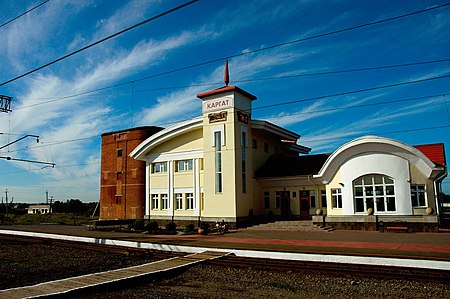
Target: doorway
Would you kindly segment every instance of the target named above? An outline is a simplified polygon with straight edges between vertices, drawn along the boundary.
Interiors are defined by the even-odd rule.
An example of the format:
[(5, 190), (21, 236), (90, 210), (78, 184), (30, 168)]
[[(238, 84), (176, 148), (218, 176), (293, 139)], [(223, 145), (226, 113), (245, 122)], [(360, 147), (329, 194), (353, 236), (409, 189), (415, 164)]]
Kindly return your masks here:
[(300, 202), (300, 219), (303, 220), (307, 220), (311, 219), (310, 214), (310, 192), (308, 191), (301, 191), (299, 192), (300, 196), (299, 198)]
[(282, 220), (286, 220), (290, 219), (290, 191), (282, 191), (281, 194), (281, 203), (280, 208), (281, 216)]

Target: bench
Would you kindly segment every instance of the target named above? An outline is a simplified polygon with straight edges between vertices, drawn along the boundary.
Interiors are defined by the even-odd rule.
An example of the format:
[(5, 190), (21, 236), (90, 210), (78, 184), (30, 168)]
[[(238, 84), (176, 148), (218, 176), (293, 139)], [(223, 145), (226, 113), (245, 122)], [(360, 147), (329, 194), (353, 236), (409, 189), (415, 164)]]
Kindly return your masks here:
[(400, 226), (387, 226), (386, 229), (387, 232), (391, 231), (394, 232), (408, 232), (408, 227)]

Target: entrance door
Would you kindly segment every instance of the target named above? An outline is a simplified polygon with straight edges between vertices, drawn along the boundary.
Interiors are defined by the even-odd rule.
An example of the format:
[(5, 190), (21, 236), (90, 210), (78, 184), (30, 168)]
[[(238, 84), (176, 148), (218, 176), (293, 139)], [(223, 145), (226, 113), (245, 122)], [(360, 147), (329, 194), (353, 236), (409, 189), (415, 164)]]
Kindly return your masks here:
[(310, 214), (310, 196), (309, 191), (301, 191), (299, 192), (300, 196), (300, 219), (305, 220), (311, 219)]
[(284, 220), (286, 220), (290, 218), (290, 191), (282, 191), (281, 194), (281, 207), (280, 205), (281, 218)]

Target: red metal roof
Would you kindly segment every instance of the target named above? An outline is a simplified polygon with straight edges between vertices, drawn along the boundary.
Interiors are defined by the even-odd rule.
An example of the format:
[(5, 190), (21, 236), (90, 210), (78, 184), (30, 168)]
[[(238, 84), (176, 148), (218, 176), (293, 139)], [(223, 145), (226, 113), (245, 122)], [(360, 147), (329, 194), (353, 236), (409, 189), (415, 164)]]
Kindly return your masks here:
[(445, 152), (443, 143), (439, 143), (435, 144), (431, 144), (419, 145), (413, 147), (417, 149), (420, 151), (426, 156), (434, 163), (442, 166), (446, 166)]
[(219, 94), (232, 91), (238, 92), (245, 96), (246, 96), (251, 100), (256, 100), (256, 96), (253, 95), (247, 92), (236, 86), (224, 86), (226, 87), (219, 88), (214, 90), (208, 91), (198, 94), (197, 95), (198, 98), (203, 98), (205, 97)]

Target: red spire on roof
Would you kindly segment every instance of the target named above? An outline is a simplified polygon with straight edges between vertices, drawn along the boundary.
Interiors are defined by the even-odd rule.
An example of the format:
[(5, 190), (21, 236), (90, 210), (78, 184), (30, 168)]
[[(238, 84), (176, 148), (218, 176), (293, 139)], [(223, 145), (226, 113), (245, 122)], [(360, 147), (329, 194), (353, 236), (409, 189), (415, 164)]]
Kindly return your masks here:
[(224, 82), (226, 85), (227, 87), (229, 83), (229, 74), (228, 65), (228, 61), (227, 59), (225, 65), (224, 78)]

